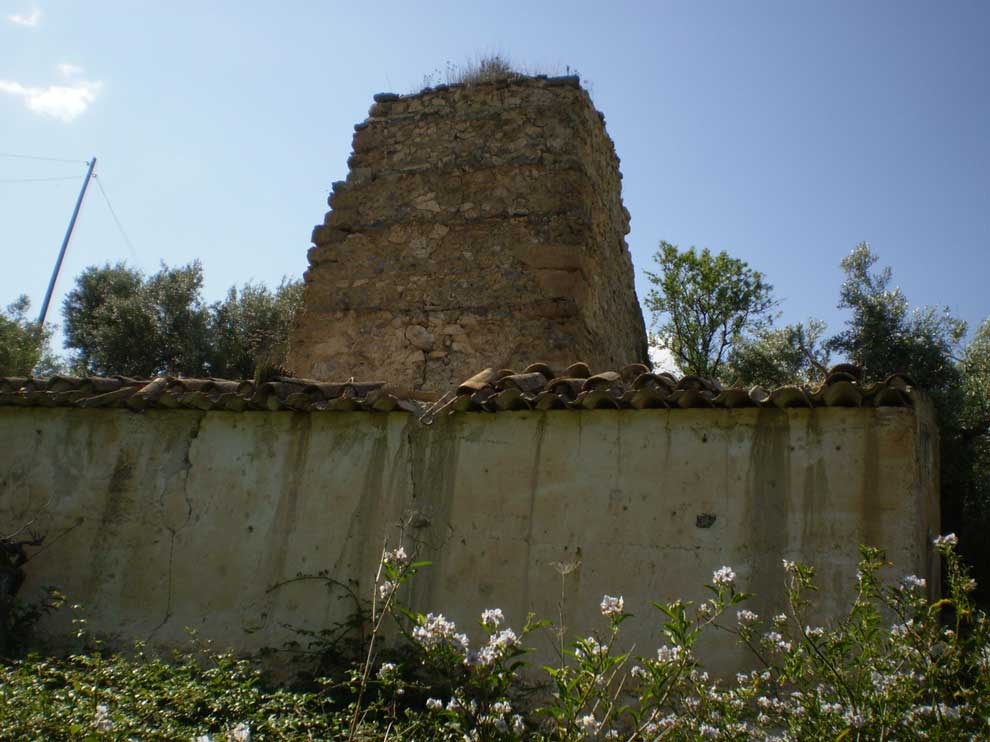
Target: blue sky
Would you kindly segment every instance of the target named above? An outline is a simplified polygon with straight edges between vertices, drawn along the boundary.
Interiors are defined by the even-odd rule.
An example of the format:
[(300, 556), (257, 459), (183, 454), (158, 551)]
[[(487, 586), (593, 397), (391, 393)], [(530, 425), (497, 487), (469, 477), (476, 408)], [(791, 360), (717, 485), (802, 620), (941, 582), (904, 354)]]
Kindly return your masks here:
[[(353, 125), (364, 118), (375, 91), (414, 92), (432, 70), (496, 51), (537, 72), (577, 69), (602, 111), (622, 161), (624, 200), (632, 216), (631, 246), (641, 300), (658, 240), (724, 250), (767, 274), (781, 300), (784, 322), (819, 316), (837, 331), (845, 316), (835, 308), (841, 276), (837, 263), (858, 241), (869, 241), (914, 304), (946, 305), (973, 325), (990, 314), (990, 43), (990, 4), (883, 2), (665, 2), (469, 3), (463, 2), (161, 3), (0, 0), (0, 152), (83, 161), (96, 154), (101, 181), (132, 245), (122, 238), (98, 189), (91, 188), (56, 291), (54, 320), (74, 277), (87, 265), (123, 259), (147, 271), (200, 258), (205, 268), (207, 299), (218, 299), (230, 285), (302, 275), (311, 227), (322, 220), (329, 183), (345, 176)], [(26, 292), (39, 307), (85, 165), (0, 157), (0, 305)], [(8, 182), (65, 176), (76, 180)]]

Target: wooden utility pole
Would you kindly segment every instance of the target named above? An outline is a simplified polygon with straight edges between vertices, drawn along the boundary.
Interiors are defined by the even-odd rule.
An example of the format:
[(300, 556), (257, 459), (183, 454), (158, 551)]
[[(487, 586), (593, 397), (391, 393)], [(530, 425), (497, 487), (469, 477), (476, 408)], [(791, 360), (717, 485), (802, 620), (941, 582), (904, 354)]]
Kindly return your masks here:
[(88, 164), (88, 170), (78, 197), (65, 235), (55, 265), (42, 305), (38, 322), (40, 328), (44, 325), (52, 296), (63, 260), (88, 186), (93, 174), (97, 159), (95, 155)]

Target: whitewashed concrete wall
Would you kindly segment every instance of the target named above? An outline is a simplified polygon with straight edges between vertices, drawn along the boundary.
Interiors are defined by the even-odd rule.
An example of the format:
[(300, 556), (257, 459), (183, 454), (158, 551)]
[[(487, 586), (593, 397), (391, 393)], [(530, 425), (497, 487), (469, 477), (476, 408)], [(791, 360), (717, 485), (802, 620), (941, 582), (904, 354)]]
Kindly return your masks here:
[[(602, 594), (622, 595), (635, 618), (625, 624), (626, 637), (645, 655), (658, 643), (660, 618), (650, 601), (704, 597), (701, 587), (722, 564), (734, 566), (742, 589), (756, 593), (764, 612), (781, 597), (782, 557), (819, 565), (823, 618), (836, 614), (848, 601), (860, 542), (885, 547), (900, 573), (927, 575), (934, 588), (938, 570), (929, 545), (938, 528), (937, 434), (926, 406), (912, 408), (571, 411), (458, 414), (425, 427), (408, 414), (150, 411), (0, 408), (0, 523), (7, 532), (30, 520), (48, 539), (26, 567), (25, 599), (54, 584), (86, 608), (91, 628), (121, 645), (138, 638), (165, 645), (183, 642), (183, 627), (245, 651), (278, 646), (294, 636), (283, 624), (319, 629), (345, 617), (353, 605), (338, 591), (296, 576), (326, 571), (339, 581), (356, 580), (367, 595), (385, 536), (394, 544), (405, 522), (405, 544), (433, 562), (404, 597), (417, 609), (443, 612), (469, 628), (482, 609), (501, 606), (516, 627), (530, 611), (556, 620), (561, 610), (568, 629), (582, 635), (602, 625), (597, 606)], [(707, 648), (717, 670), (730, 670), (739, 658), (729, 643)], [(44, 626), (51, 638), (71, 632), (65, 614)], [(579, 563), (566, 578), (553, 565)], [(549, 653), (551, 639), (535, 639)]]

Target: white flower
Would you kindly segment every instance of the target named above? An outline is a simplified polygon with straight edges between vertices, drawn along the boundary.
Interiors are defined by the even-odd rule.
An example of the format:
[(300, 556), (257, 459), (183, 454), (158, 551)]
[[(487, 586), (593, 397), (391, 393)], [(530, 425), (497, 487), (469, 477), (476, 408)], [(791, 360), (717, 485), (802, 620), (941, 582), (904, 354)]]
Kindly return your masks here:
[(513, 649), (519, 646), (520, 642), (513, 629), (508, 628), (489, 636), (488, 643), (477, 652), (469, 654), (465, 659), (465, 663), (485, 667), (491, 665), (503, 658)]
[(511, 705), (508, 701), (502, 700), (498, 701), (492, 705), (491, 709), (494, 713), (502, 715), (506, 714), (511, 713), (512, 709)]
[(433, 649), (445, 644), (451, 646), (461, 652), (466, 654), (468, 647), (467, 635), (455, 633), (456, 626), (453, 622), (448, 620), (441, 614), (435, 615), (430, 613), (420, 619), (421, 622), (419, 626), (414, 627), (412, 634), (414, 639), (426, 649)]
[(232, 730), (228, 737), (229, 742), (251, 742), (252, 737), (250, 727), (246, 722), (240, 722)]
[(633, 678), (641, 679), (645, 679), (648, 677), (648, 673), (642, 666), (636, 665), (631, 669), (630, 674)]
[(426, 702), (426, 706), (428, 710), (435, 711), (440, 710), (443, 706), (442, 700), (435, 698), (428, 698)]
[(779, 632), (773, 631), (774, 632), (769, 632), (764, 635), (764, 641), (774, 646), (778, 650), (784, 652), (789, 652), (792, 647), (791, 643), (785, 640)]
[(492, 630), (498, 627), (504, 619), (504, 616), (502, 610), (498, 608), (487, 609), (482, 612), (481, 618), (481, 622), (484, 627)]
[(377, 673), (377, 677), (384, 681), (392, 680), (396, 673), (396, 666), (394, 663), (386, 662), (381, 665)]
[(578, 647), (575, 653), (584, 658), (590, 659), (607, 653), (607, 647), (599, 643), (596, 638), (592, 636), (588, 636), (584, 641), (585, 646)]
[(937, 536), (932, 543), (937, 547), (949, 546), (954, 547), (958, 544), (958, 537), (953, 533), (949, 533), (949, 534)]
[(106, 732), (111, 730), (113, 725), (108, 706), (104, 704), (98, 704), (96, 708), (95, 717), (95, 725), (97, 729), (102, 732)]
[(682, 647), (678, 646), (671, 647), (665, 645), (658, 648), (657, 653), (658, 662), (667, 663), (680, 660), (684, 655), (684, 651)]
[(600, 604), (601, 614), (611, 619), (619, 617), (623, 614), (624, 606), (624, 600), (622, 596), (615, 597), (607, 595), (604, 595)]
[(378, 588), (379, 597), (382, 601), (386, 601), (395, 591), (398, 587), (397, 583), (390, 581), (383, 581)]
[(404, 548), (400, 546), (393, 551), (386, 552), (383, 559), (383, 562), (394, 567), (402, 567), (410, 560)]
[(703, 722), (698, 729), (699, 734), (704, 738), (711, 739), (716, 739), (719, 735), (718, 729)]
[(908, 619), (906, 622), (892, 625), (890, 631), (891, 636), (898, 638), (903, 638), (907, 636), (912, 628), (914, 623), (913, 619)]
[(740, 624), (747, 625), (754, 623), (759, 620), (759, 615), (752, 611), (745, 609), (737, 611), (737, 619)]
[(907, 589), (923, 589), (927, 587), (927, 583), (926, 579), (913, 575), (907, 575), (902, 580), (903, 587)]
[(590, 736), (596, 734), (600, 726), (600, 724), (595, 718), (593, 714), (588, 714), (578, 718), (575, 722), (580, 732), (585, 736)]
[(862, 727), (866, 724), (866, 720), (864, 716), (853, 712), (850, 710), (843, 713), (843, 720), (850, 726), (857, 729)]
[(723, 566), (713, 573), (712, 581), (714, 585), (720, 587), (730, 587), (734, 586), (736, 575), (730, 566)]
[(796, 572), (796, 563), (793, 561), (785, 559), (782, 559), (782, 564), (785, 571), (790, 572)]
[(785, 613), (780, 613), (773, 617), (772, 621), (775, 625), (779, 627), (787, 623), (787, 617)]

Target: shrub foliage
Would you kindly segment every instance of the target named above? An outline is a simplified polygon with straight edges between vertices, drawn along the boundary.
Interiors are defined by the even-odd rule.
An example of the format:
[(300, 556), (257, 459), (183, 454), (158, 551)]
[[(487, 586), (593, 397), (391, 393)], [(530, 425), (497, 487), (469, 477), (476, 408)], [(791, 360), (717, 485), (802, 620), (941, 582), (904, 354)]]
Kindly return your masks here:
[[(240, 740), (592, 740), (940, 740), (985, 739), (990, 732), (990, 624), (971, 600), (975, 584), (956, 552), (955, 535), (934, 541), (945, 562), (946, 596), (930, 602), (925, 580), (911, 574), (893, 583), (883, 573), (889, 565), (880, 550), (863, 547), (852, 605), (840, 620), (821, 627), (810, 614), (808, 594), (816, 589), (813, 567), (783, 560), (787, 600), (778, 616), (761, 617), (744, 607), (750, 596), (737, 589), (735, 572), (726, 565), (714, 571), (707, 601), (655, 603), (664, 643), (645, 657), (618, 650), (623, 623), (628, 617), (622, 596), (603, 596), (601, 631), (574, 640), (557, 665), (537, 669), (525, 663), (527, 636), (548, 626), (532, 617), (518, 631), (506, 626), (501, 609), (486, 610), (480, 618), (477, 644), (443, 615), (412, 613), (397, 598), (423, 564), (412, 561), (402, 547), (384, 554), (368, 616), (371, 640), (345, 673), (321, 679), (302, 691), (271, 687), (250, 661), (214, 651), (206, 642), (166, 660), (148, 655), (140, 645), (132, 655), (108, 653), (90, 639), (84, 651), (60, 659), (32, 656), (9, 662), (0, 670), (0, 739)], [(731, 632), (748, 650), (753, 669), (728, 679), (709, 677), (694, 651), (700, 638), (713, 631)], [(379, 637), (385, 619), (396, 621), (400, 638), (386, 646)]]

